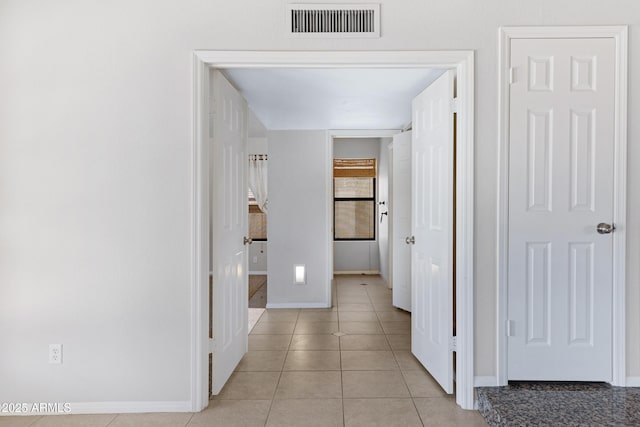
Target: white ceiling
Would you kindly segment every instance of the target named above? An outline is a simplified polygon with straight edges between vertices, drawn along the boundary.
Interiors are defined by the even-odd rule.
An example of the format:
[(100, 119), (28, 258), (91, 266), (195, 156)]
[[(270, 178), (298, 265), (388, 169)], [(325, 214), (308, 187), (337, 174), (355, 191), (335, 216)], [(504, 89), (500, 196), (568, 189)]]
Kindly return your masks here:
[(411, 121), (411, 100), (445, 71), (441, 69), (423, 69), (228, 69), (224, 72), (233, 85), (242, 93), (252, 110), (267, 129), (401, 129)]

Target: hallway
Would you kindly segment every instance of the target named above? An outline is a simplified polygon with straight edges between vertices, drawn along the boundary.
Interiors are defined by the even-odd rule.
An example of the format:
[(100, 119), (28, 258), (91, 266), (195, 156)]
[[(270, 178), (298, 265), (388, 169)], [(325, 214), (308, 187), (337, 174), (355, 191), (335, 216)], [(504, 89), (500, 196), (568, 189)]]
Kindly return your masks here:
[(249, 337), (249, 350), (223, 390), (202, 413), (194, 415), (189, 425), (226, 425), (287, 426), (373, 426), (486, 425), (478, 412), (460, 410), (452, 397), (446, 396), (437, 384), (410, 353), (410, 315), (391, 306), (391, 292), (378, 276), (337, 276), (337, 306), (332, 309), (266, 310)]

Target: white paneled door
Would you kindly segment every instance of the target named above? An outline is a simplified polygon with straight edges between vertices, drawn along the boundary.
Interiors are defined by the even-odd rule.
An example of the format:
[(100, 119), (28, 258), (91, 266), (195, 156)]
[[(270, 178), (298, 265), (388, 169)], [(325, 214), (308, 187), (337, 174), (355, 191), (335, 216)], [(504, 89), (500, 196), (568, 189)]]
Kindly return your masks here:
[(453, 354), (449, 345), (453, 332), (453, 216), (454, 182), (453, 178), (454, 152), (454, 115), (451, 107), (454, 95), (454, 71), (447, 71), (413, 100), (412, 107), (413, 122), (412, 141), (412, 226), (413, 234), (411, 238), (412, 300), (412, 352), (448, 394), (453, 393)]
[(393, 136), (392, 177), (392, 197), (390, 209), (391, 213), (393, 247), (392, 256), (392, 294), (394, 306), (407, 311), (411, 311), (411, 245), (407, 240), (411, 235), (411, 145), (412, 131), (397, 134)]
[(213, 355), (212, 394), (218, 394), (247, 350), (248, 342), (248, 285), (246, 248), (244, 241), (248, 228), (247, 168), (248, 164), (247, 149), (247, 104), (243, 98), (219, 71), (214, 71), (212, 81), (213, 97), (212, 104), (213, 108), (212, 171), (211, 211), (212, 217), (213, 321), (213, 335), (214, 344)]
[(513, 380), (551, 380), (612, 381), (612, 256), (614, 161), (615, 42), (612, 38), (597, 39), (515, 39), (511, 41), (511, 62), (513, 81), (510, 88), (509, 197), (508, 332), (508, 379)]

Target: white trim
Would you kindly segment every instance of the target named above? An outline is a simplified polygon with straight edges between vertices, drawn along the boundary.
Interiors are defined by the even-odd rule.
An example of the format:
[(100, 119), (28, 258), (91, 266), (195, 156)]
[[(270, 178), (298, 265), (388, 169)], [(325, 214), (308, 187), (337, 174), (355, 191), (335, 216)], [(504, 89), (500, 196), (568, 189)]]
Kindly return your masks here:
[(465, 58), (456, 64), (457, 94), (459, 110), (457, 114), (456, 167), (457, 172), (456, 187), (456, 318), (457, 331), (456, 370), (456, 403), (465, 409), (473, 409), (475, 404), (474, 383), (474, 312), (474, 201), (475, 174), (474, 167), (475, 91), (474, 81), (475, 77), (475, 57), (472, 50)]
[(475, 376), (474, 379), (474, 386), (477, 387), (493, 387), (498, 385), (498, 380), (496, 376)]
[[(191, 374), (193, 411), (201, 410), (208, 403), (203, 399), (206, 389), (205, 376), (200, 372), (205, 366), (206, 355), (202, 350), (202, 344), (193, 342), (199, 338), (206, 342), (207, 308), (198, 305), (198, 301), (208, 297), (208, 287), (198, 273), (200, 267), (196, 259), (208, 259), (208, 246), (196, 244), (201, 238), (195, 234), (201, 232), (201, 226), (208, 227), (208, 221), (203, 224), (200, 217), (207, 207), (208, 193), (202, 191), (202, 180), (206, 180), (206, 174), (199, 168), (208, 166), (200, 157), (205, 140), (200, 133), (206, 120), (205, 112), (206, 100), (202, 100), (201, 91), (208, 81), (208, 73), (201, 72), (209, 67), (218, 68), (425, 68), (431, 67), (456, 69), (458, 83), (457, 90), (459, 99), (457, 165), (458, 176), (456, 193), (457, 201), (457, 299), (458, 344), (456, 378), (457, 388), (456, 401), (463, 409), (474, 409), (473, 375), (474, 369), (474, 281), (473, 249), (474, 244), (474, 51), (256, 51), (194, 51), (194, 135), (192, 143), (194, 179), (192, 183), (193, 241), (192, 306), (192, 367)], [(330, 258), (328, 264), (328, 277), (332, 274)], [(332, 245), (328, 245), (327, 253), (331, 255)], [(326, 294), (330, 302), (330, 286)]]
[(295, 309), (300, 308), (331, 308), (331, 303), (328, 304), (324, 303), (305, 303), (303, 302), (297, 303), (267, 303), (266, 306), (267, 309), (287, 309), (291, 308)]
[(613, 235), (613, 280), (612, 385), (624, 386), (626, 382), (626, 359), (625, 348), (626, 320), (625, 316), (626, 208), (627, 186), (626, 182), (627, 158), (627, 138), (628, 30), (627, 26), (595, 26), (593, 27), (504, 27), (499, 29), (499, 59), (498, 63), (499, 101), (499, 153), (498, 186), (497, 247), (497, 276), (498, 281), (497, 302), (497, 363), (498, 385), (506, 385), (508, 380), (508, 353), (505, 327), (508, 313), (508, 283), (508, 190), (509, 152), (508, 148), (509, 126), (509, 93), (510, 43), (512, 39), (525, 38), (614, 38), (616, 45), (616, 90), (615, 133), (614, 148), (615, 152), (614, 211), (613, 220), (617, 230)]
[(334, 237), (333, 221), (334, 215), (333, 172), (333, 153), (334, 149), (333, 138), (330, 131), (326, 135), (327, 140), (325, 147), (325, 166), (324, 170), (326, 175), (325, 177), (326, 195), (326, 212), (325, 233), (327, 245), (325, 249), (327, 256), (327, 275), (329, 279), (329, 284), (325, 292), (325, 301), (330, 308), (333, 304), (334, 254), (333, 236)]
[[(0, 413), (0, 420), (2, 416), (27, 416), (50, 415), (81, 414), (108, 414), (131, 413), (159, 413), (182, 412), (192, 412), (192, 401), (125, 401), (121, 402), (68, 402), (70, 412), (63, 412), (64, 405), (68, 403), (59, 403), (60, 411), (50, 412), (41, 412), (5, 413)], [(28, 403), (27, 406), (36, 405), (40, 405), (33, 403)]]
[(248, 275), (266, 275), (269, 273), (266, 271), (248, 271)]
[(192, 164), (191, 201), (192, 207), (191, 266), (192, 264), (190, 302), (192, 315), (190, 325), (191, 367), (190, 365), (191, 381), (190, 394), (192, 412), (198, 412), (208, 406), (208, 383), (205, 379), (208, 375), (209, 331), (209, 256), (209, 178), (208, 130), (209, 94), (209, 67), (193, 54), (193, 109), (192, 113), (194, 118), (191, 152)]
[(375, 270), (343, 270), (341, 271), (333, 271), (334, 275), (379, 275), (380, 273), (379, 271)]
[(640, 376), (634, 376), (632, 377), (627, 377), (626, 380), (626, 386), (629, 387), (640, 387)]

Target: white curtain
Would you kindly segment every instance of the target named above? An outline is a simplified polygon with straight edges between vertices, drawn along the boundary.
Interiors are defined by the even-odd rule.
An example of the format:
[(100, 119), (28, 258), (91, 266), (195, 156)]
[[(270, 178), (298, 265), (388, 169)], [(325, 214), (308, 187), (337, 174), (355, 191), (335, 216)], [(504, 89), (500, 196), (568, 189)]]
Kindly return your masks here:
[(267, 205), (268, 201), (267, 194), (267, 155), (249, 155), (249, 186), (255, 198), (258, 205), (262, 212), (267, 213)]

